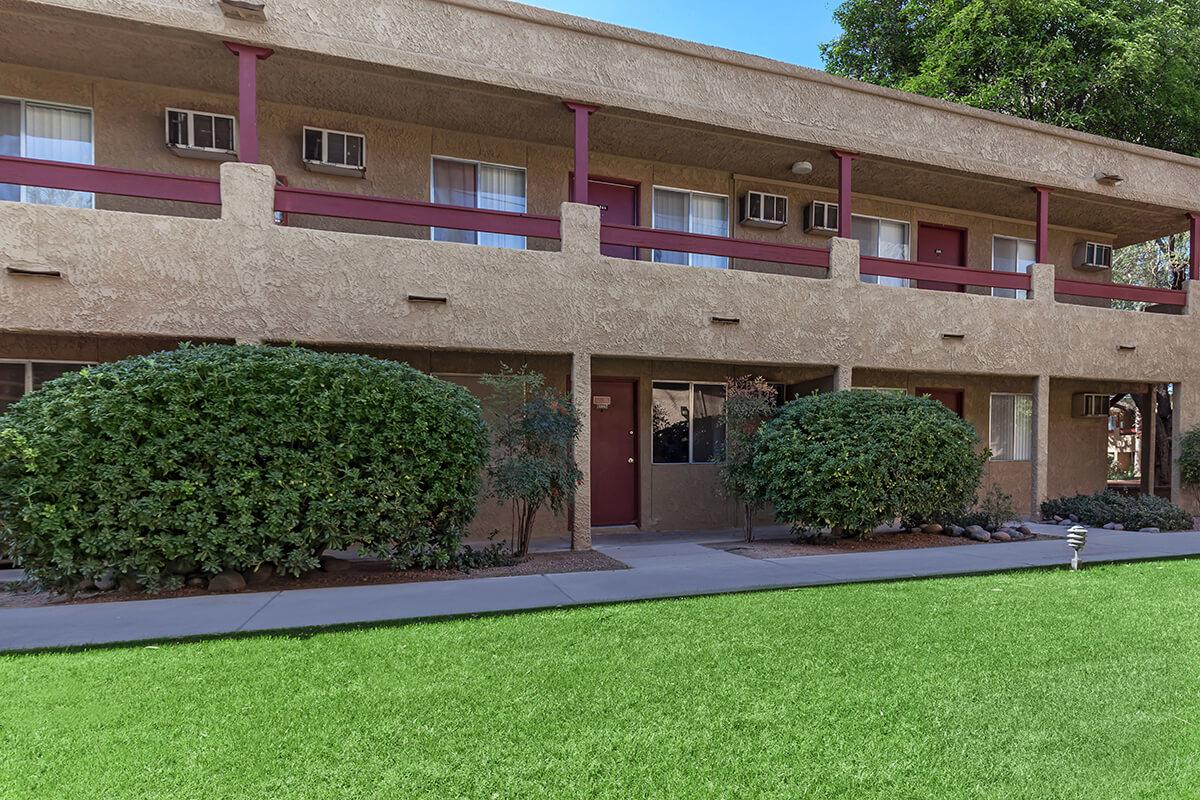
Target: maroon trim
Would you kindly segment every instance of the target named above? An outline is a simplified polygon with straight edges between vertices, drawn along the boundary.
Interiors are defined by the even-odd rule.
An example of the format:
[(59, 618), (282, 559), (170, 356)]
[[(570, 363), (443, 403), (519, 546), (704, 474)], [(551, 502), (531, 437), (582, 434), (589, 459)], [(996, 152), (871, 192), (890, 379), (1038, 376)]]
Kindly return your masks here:
[(1189, 219), (1189, 280), (1195, 280), (1200, 279), (1200, 213), (1190, 212), (1186, 215)]
[(550, 239), (560, 239), (560, 220), (554, 217), (464, 207), (402, 199), (329, 192), (289, 187), (276, 187), (274, 210), (292, 213), (487, 232)]
[(844, 238), (852, 238), (852, 210), (851, 206), (852, 190), (852, 165), (858, 154), (846, 151), (832, 150), (833, 154), (839, 162), (838, 202), (839, 206), (838, 227), (838, 236)]
[(1166, 289), (1131, 285), (1062, 279), (1055, 279), (1055, 294), (1083, 297), (1091, 297), (1142, 302), (1164, 305), (1186, 306), (1187, 290)]
[(584, 204), (588, 204), (588, 192), (587, 185), (589, 169), (589, 116), (596, 111), (598, 107), (571, 101), (565, 101), (564, 105), (574, 113), (574, 197), (579, 198), (575, 201)]
[(5, 183), (115, 195), (216, 205), (221, 205), (220, 182), (215, 179), (140, 171), (44, 160), (0, 156), (0, 183)]
[(1053, 189), (1039, 186), (1031, 188), (1036, 194), (1036, 224), (1035, 247), (1035, 263), (1049, 263), (1048, 205), (1049, 201), (1049, 196)]
[(259, 157), (257, 122), (257, 62), (270, 57), (274, 51), (270, 49), (240, 43), (225, 41), (225, 46), (238, 57), (238, 73), (239, 77), (238, 90), (239, 107), (238, 122), (238, 152), (240, 161), (250, 163), (258, 163)]
[(742, 240), (725, 237), (614, 224), (601, 224), (600, 239), (602, 244), (629, 246), (789, 264), (829, 268), (829, 251), (824, 249), (755, 241)]
[(860, 262), (860, 274), (961, 284), (965, 285), (1026, 290), (1031, 290), (1031, 278), (1029, 274), (976, 269), (878, 257), (862, 256)]

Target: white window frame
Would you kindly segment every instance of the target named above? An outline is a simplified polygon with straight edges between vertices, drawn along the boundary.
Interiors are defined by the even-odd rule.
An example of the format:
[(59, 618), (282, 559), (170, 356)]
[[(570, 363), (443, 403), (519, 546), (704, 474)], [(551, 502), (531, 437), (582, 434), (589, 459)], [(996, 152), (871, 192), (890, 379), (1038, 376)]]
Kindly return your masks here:
[[(1014, 241), (1018, 243), (1018, 256), (1019, 254), (1019, 245), (1023, 242), (1033, 244), (1036, 248), (1036, 241), (1022, 237), (994, 234), (992, 238), (992, 246), (991, 269), (995, 271), (1009, 272), (1006, 270), (996, 270), (996, 240), (1001, 239)], [(992, 297), (1001, 297), (1010, 299), (1007, 294), (998, 294), (998, 292), (1014, 292), (1014, 298), (1023, 300), (1028, 298), (1028, 291), (1020, 289), (1003, 289), (993, 287), (991, 291)], [(1030, 274), (1028, 265), (1024, 271), (1018, 270), (1011, 274)]]
[[(356, 173), (365, 173), (367, 164), (367, 142), (365, 134), (307, 125), (303, 126), (301, 142), (301, 157), (304, 164), (336, 169)], [(328, 142), (329, 133), (348, 137), (357, 137), (361, 142), (362, 165), (354, 165), (328, 161), (328, 155), (329, 151)], [(311, 131), (321, 132), (322, 152), (322, 159), (316, 160), (307, 158), (306, 151), (307, 134)]]
[[(240, 141), (238, 121), (236, 116), (223, 113), (173, 107), (166, 107), (163, 114), (164, 128), (164, 140), (170, 150), (187, 151), (214, 154), (225, 156), (236, 156), (238, 152), (238, 146)], [(195, 118), (197, 114), (218, 118), (230, 119), (232, 123), (232, 149), (228, 150), (222, 148), (198, 146), (194, 144), (195, 140)], [(183, 113), (188, 115), (188, 145), (170, 144), (170, 112)]]
[(0, 358), (0, 364), (20, 364), (24, 366), (24, 387), (23, 394), (27, 395), (33, 391), (33, 364), (66, 364), (79, 365), (83, 367), (89, 367), (96, 366), (97, 362), (66, 359), (26, 359)]
[[(656, 204), (654, 200), (654, 193), (660, 190), (687, 194), (692, 196), (697, 195), (720, 198), (724, 199), (726, 208), (726, 231), (725, 236), (729, 238), (732, 228), (730, 195), (655, 184), (652, 186), (651, 205), (651, 229), (662, 230), (669, 232), (680, 232), (658, 227), (657, 222)], [(687, 258), (687, 266), (697, 266), (713, 269), (729, 269), (731, 261), (729, 257), (669, 250), (665, 252), (678, 252), (684, 254)], [(708, 258), (724, 258), (724, 266), (701, 265), (695, 264), (694, 260), (697, 256)], [(688, 233), (695, 233), (691, 202), (689, 198), (688, 215)], [(657, 249), (652, 249), (651, 261), (658, 263), (670, 263), (660, 261), (659, 253), (664, 251)]]
[[(905, 257), (897, 260), (913, 261), (912, 255), (913, 251), (912, 225), (910, 221), (871, 215), (852, 213), (851, 234), (853, 230), (853, 219), (859, 219), (895, 223), (903, 226), (905, 230)], [(866, 275), (860, 275), (860, 281), (871, 284), (895, 286), (899, 288), (909, 288), (912, 284), (910, 279), (904, 278), (885, 278), (890, 281), (897, 280), (901, 283), (891, 283), (881, 284), (880, 279), (886, 276)]]
[[(491, 166), (506, 169), (519, 170), (523, 175), (525, 211), (516, 213), (528, 213), (529, 192), (527, 167), (493, 162), (439, 155), (432, 155), (430, 159), (429, 176), (429, 198), (432, 203), (435, 189), (434, 165), (438, 160), (476, 165), (475, 174), (475, 198), (477, 204), (480, 194), (480, 166)], [(520, 239), (520, 246), (512, 249), (528, 250), (527, 237), (508, 234), (515, 239)], [(429, 239), (433, 240), (433, 230), (439, 226), (431, 226)], [(478, 236), (482, 231), (473, 231), (476, 236), (476, 243), (478, 247)], [(474, 208), (479, 209), (478, 204)]]
[[(994, 401), (996, 397), (1029, 398), (1032, 408), (1033, 394), (1026, 392), (991, 392), (989, 396), (988, 427), (988, 443), (989, 449), (992, 441), (992, 430)], [(999, 457), (994, 453), (989, 460), (1000, 462), (1009, 462), (1014, 463), (1031, 462), (1033, 454), (1031, 451), (1029, 458)], [(1030, 438), (1032, 442), (1034, 421), (1032, 412), (1030, 418)], [(1015, 417), (1012, 426), (1014, 438), (1016, 434)], [(1015, 449), (1015, 441), (1010, 443), (1010, 451)], [(1015, 400), (1013, 406), (1015, 416), (1016, 406)]]
[[(19, 103), (19, 157), (27, 158), (26, 106), (31, 105), (75, 111), (85, 111), (89, 114), (91, 138), (89, 143), (90, 147), (90, 158), (86, 165), (95, 165), (96, 117), (93, 107), (13, 96), (0, 95), (0, 100)], [(27, 193), (29, 188), (41, 188), (20, 185), (20, 198), (18, 202), (28, 202)], [(85, 195), (89, 197), (88, 208), (94, 207), (94, 193), (88, 192), (77, 192), (80, 196)]]
[(674, 466), (719, 464), (724, 462), (705, 461), (700, 462), (694, 461), (694, 410), (695, 386), (713, 386), (725, 388), (725, 382), (658, 379), (651, 381), (651, 397), (653, 403), (653, 394), (656, 384), (668, 383), (673, 384), (686, 384), (688, 388), (688, 460), (684, 462), (668, 462), (654, 460), (653, 430), (651, 430), (651, 461), (653, 465)]

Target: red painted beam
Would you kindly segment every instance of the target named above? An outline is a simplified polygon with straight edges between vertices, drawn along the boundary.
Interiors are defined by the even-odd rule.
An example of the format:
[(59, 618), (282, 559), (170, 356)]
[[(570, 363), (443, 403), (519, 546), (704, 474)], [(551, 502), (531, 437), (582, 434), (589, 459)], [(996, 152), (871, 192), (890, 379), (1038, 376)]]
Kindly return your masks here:
[(1035, 263), (1049, 263), (1048, 211), (1049, 196), (1053, 189), (1041, 186), (1032, 188), (1036, 195), (1036, 224), (1035, 247)]
[(559, 218), (439, 204), (420, 201), (308, 190), (289, 187), (276, 187), (275, 210), (291, 214), (299, 214), (478, 231), (551, 239), (560, 239), (560, 223)]
[(257, 126), (257, 62), (273, 55), (273, 50), (239, 43), (225, 41), (225, 46), (238, 57), (239, 84), (238, 89), (239, 106), (238, 123), (238, 152), (239, 160), (246, 163), (259, 163), (259, 152)]
[(829, 269), (829, 251), (824, 249), (736, 239), (725, 237), (614, 224), (601, 224), (601, 244), (638, 247), (797, 265), (812, 266)]
[(1190, 212), (1187, 215), (1189, 219), (1189, 280), (1200, 280), (1200, 213)]
[(1163, 305), (1186, 306), (1187, 291), (1183, 290), (1168, 289), (1121, 284), (1063, 279), (1056, 279), (1055, 284), (1055, 293), (1070, 296), (1089, 297), (1151, 303)]
[(1025, 273), (994, 271), (877, 257), (865, 256), (860, 259), (860, 274), (933, 281), (997, 288), (1031, 290), (1031, 276)]
[(0, 156), (0, 183), (12, 184), (154, 199), (221, 205), (220, 182), (215, 179), (140, 171), (53, 161)]
[(589, 116), (596, 111), (598, 107), (566, 100), (563, 104), (574, 113), (574, 173), (573, 202), (587, 204), (589, 200), (588, 195), (589, 169)]
[(838, 219), (838, 236), (844, 238), (852, 238), (852, 168), (854, 160), (859, 156), (855, 153), (834, 149), (833, 154), (839, 162), (838, 203), (839, 212)]

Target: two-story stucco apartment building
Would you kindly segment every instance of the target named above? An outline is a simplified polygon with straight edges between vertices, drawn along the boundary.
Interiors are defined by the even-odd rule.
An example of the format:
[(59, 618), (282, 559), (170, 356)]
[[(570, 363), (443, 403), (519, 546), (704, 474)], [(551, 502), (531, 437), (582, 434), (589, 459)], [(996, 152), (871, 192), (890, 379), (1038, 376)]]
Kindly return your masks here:
[[(586, 423), (577, 451), (587, 477), (569, 520), (544, 520), (544, 534), (571, 532), (574, 546), (588, 547), (592, 526), (626, 525), (650, 531), (731, 526), (738, 515), (717, 491), (718, 419), (726, 376), (761, 374), (790, 398), (814, 391), (868, 388), (932, 394), (970, 421), (993, 452), (986, 475), (1028, 511), (1040, 498), (1105, 487), (1109, 397), (1171, 383), (1175, 435), (1200, 421), (1200, 361), (1190, 356), (1200, 331), (1193, 292), (1113, 285), (1110, 248), (1195, 228), (1200, 202), (1200, 160), (891, 91), (776, 62), (494, 0), (1, 0), (0, 10), (0, 193), (0, 242), (0, 405), (65, 369), (192, 341), (290, 343), (397, 358), (476, 389), (476, 377), (505, 363), (536, 368), (573, 394)], [(507, 512), (489, 508), (478, 525), (507, 528)], [(1147, 304), (1144, 311), (1117, 310), (1114, 300)]]

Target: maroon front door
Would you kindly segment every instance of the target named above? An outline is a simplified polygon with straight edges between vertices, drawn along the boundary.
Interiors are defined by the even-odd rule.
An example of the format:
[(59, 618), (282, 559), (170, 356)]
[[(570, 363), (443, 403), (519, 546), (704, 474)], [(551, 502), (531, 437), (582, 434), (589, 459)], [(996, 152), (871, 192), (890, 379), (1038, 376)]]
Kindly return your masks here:
[(593, 525), (624, 525), (638, 523), (637, 404), (637, 383), (631, 380), (593, 379), (591, 405), (591, 455), (592, 519)]
[[(588, 184), (589, 202), (600, 207), (601, 224), (638, 225), (638, 190), (637, 186), (590, 178)], [(630, 259), (637, 259), (637, 247), (606, 244), (601, 246), (601, 254), (608, 256)]]
[(932, 388), (916, 388), (916, 396), (927, 395), (943, 404), (961, 418), (963, 415), (963, 391), (954, 389)]
[[(918, 227), (918, 249), (917, 260), (925, 263), (955, 266), (965, 266), (965, 231), (961, 229), (921, 223)], [(921, 280), (916, 282), (918, 288), (960, 292), (965, 291), (965, 286), (961, 284), (935, 281)]]

